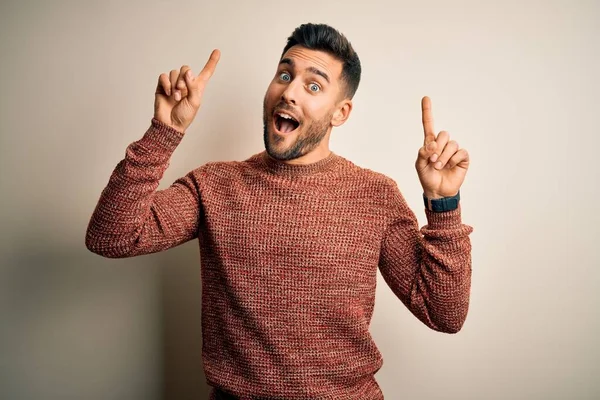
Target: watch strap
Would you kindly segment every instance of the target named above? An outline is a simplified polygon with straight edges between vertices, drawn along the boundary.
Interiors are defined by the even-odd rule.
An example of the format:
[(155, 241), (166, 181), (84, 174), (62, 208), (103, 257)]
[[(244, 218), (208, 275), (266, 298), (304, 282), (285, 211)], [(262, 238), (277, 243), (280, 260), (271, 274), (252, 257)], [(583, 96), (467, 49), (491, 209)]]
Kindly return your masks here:
[(460, 196), (460, 191), (454, 196), (449, 197), (445, 197), (438, 199), (429, 199), (423, 194), (424, 203), (426, 208), (427, 209), (434, 212), (442, 212), (451, 211), (457, 209), (459, 204)]

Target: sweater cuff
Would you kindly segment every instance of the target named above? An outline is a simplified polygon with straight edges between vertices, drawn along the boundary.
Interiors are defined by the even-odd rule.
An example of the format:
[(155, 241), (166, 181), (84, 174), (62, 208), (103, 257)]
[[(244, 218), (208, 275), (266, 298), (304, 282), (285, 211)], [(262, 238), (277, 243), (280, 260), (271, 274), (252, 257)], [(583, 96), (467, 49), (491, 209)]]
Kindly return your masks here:
[(152, 118), (151, 125), (146, 132), (142, 140), (144, 141), (149, 140), (154, 144), (158, 144), (161, 147), (167, 150), (174, 151), (181, 141), (183, 139), (184, 133), (177, 130), (170, 126), (163, 123), (155, 118)]
[(458, 228), (462, 225), (461, 212), (461, 206), (459, 202), (458, 208), (454, 210), (443, 212), (434, 212), (429, 210), (425, 208), (425, 213), (427, 218), (428, 224), (428, 229), (451, 229)]

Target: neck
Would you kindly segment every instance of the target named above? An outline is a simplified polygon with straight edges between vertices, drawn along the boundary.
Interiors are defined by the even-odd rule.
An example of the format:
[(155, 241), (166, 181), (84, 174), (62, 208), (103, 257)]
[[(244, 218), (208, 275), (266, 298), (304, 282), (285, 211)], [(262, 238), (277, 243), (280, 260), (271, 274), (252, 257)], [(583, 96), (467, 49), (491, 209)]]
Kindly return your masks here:
[(308, 177), (320, 175), (322, 177), (327, 175), (334, 176), (340, 173), (340, 169), (343, 165), (344, 159), (331, 151), (328, 156), (317, 161), (304, 163), (291, 163), (276, 159), (270, 156), (267, 151), (263, 151), (260, 155), (260, 160), (263, 166), (271, 173), (275, 175), (298, 178), (303, 177)]
[(322, 151), (318, 151), (316, 149), (300, 157), (290, 160), (277, 160), (283, 163), (290, 165), (303, 165), (312, 164), (324, 159), (328, 157), (332, 152), (328, 149)]

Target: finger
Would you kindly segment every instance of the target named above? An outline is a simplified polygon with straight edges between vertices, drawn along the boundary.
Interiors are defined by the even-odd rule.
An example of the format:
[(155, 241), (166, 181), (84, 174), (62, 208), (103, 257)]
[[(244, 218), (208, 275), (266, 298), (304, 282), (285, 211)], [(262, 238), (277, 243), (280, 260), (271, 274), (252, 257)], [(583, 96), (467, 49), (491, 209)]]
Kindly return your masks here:
[(210, 55), (209, 59), (200, 73), (199, 72), (198, 78), (204, 82), (208, 81), (213, 74), (218, 63), (220, 59), (220, 50), (216, 49)]
[(418, 162), (422, 164), (422, 168), (430, 164), (433, 168), (435, 164), (435, 160), (437, 160), (438, 156), (442, 151), (448, 139), (442, 135), (441, 140), (435, 140), (436, 136), (434, 134), (434, 140), (425, 145), (420, 148), (418, 158)]
[(442, 153), (439, 157), (434, 167), (439, 170), (445, 167), (447, 163), (456, 153), (459, 149), (458, 143), (452, 140), (447, 143)]
[(187, 99), (194, 108), (199, 108), (201, 101), (201, 90), (198, 89), (199, 85), (197, 80), (191, 69), (189, 69), (183, 74), (187, 87), (188, 95)]
[(157, 87), (156, 90), (156, 94), (165, 94), (170, 97), (171, 86), (169, 78), (167, 74), (163, 73), (159, 76)]
[(188, 87), (185, 81), (185, 75), (187, 71), (192, 69), (187, 65), (183, 65), (180, 70), (177, 84), (177, 88), (181, 91), (181, 98), (186, 98), (189, 94), (189, 92)]
[(171, 82), (171, 94), (176, 101), (179, 101), (187, 95), (187, 89), (185, 89), (185, 83), (182, 90), (179, 81), (181, 80), (179, 70), (173, 69), (170, 74), (169, 79)]
[[(420, 171), (426, 168), (430, 163), (429, 158), (430, 154), (430, 150), (427, 149), (427, 146), (423, 145), (419, 150), (417, 159), (415, 165), (418, 171)], [(435, 144), (435, 141), (431, 143)]]
[(183, 65), (180, 70), (178, 82), (177, 84), (177, 88), (181, 90), (186, 89), (187, 89), (187, 87), (185, 81), (185, 74), (188, 70), (192, 69), (187, 65)]
[[(447, 131), (441, 131), (437, 136), (434, 143), (433, 141), (429, 144), (432, 148), (430, 155), (430, 161), (435, 163), (444, 150), (444, 146), (445, 147), (449, 140), (449, 135)], [(435, 146), (433, 146), (435, 142)]]
[(447, 164), (446, 164), (448, 168), (453, 168), (456, 166), (463, 168), (468, 168), (469, 162), (470, 164), (470, 159), (468, 151), (465, 149), (459, 149), (450, 159)]
[(179, 71), (177, 70), (171, 70), (170, 73), (169, 77), (170, 83), (172, 90), (171, 95), (172, 95), (174, 99), (178, 101), (178, 96), (180, 100), (180, 93), (177, 89), (176, 87), (176, 83), (178, 79)]
[(183, 79), (181, 72), (184, 68), (189, 68), (188, 66), (184, 66), (179, 70), (172, 70), (170, 76), (170, 80), (172, 88), (172, 93), (173, 97), (176, 101), (180, 101), (181, 99), (187, 97), (188, 93), (187, 87)]
[(422, 98), (422, 120), (424, 132), (424, 145), (426, 145), (430, 142), (435, 140), (435, 135), (433, 119), (432, 112), (431, 101), (429, 97), (426, 96)]
[[(416, 163), (417, 169), (421, 170), (431, 163), (433, 168), (434, 161), (437, 157), (438, 147), (438, 143), (434, 140), (423, 146), (419, 149), (418, 156)], [(435, 154), (435, 156), (432, 162), (432, 158)]]
[(169, 75), (171, 86), (174, 89), (172, 90), (176, 90), (177, 83), (179, 76), (179, 71), (174, 69), (170, 71), (170, 77)]

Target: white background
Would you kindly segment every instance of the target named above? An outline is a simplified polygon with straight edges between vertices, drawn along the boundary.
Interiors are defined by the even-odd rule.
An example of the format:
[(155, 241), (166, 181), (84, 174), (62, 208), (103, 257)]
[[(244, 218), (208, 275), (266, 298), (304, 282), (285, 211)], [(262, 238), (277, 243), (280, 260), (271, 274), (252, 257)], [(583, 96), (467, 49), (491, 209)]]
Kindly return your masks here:
[(85, 229), (100, 194), (128, 144), (142, 137), (152, 118), (154, 91), (159, 74), (188, 63), (197, 73), (214, 47), (222, 50), (222, 58), (206, 92), (203, 107), (173, 157), (160, 188), (206, 162), (216, 160), (242, 160), (262, 150), (262, 100), (288, 35), (303, 22), (324, 22), (336, 27), (348, 37), (361, 58), (363, 74), (349, 122), (332, 132), (331, 149), (359, 165), (393, 177), (423, 226), (426, 222), (414, 161), (423, 140), (419, 99), (431, 96), (436, 130), (445, 130), (471, 153), (472, 164), (461, 190), (464, 223), (473, 226), (473, 275), (470, 313), (462, 331), (453, 336), (430, 331), (408, 312), (380, 277), (371, 329), (385, 362), (376, 377), (387, 399), (599, 399), (600, 319), (599, 193), (598, 133), (600, 50), (600, 4), (594, 1), (269, 1), (109, 1), (97, 2), (8, 0), (0, 4), (0, 399), (207, 399), (201, 360), (199, 255), (196, 241), (159, 254), (114, 261), (91, 254), (84, 246)]

